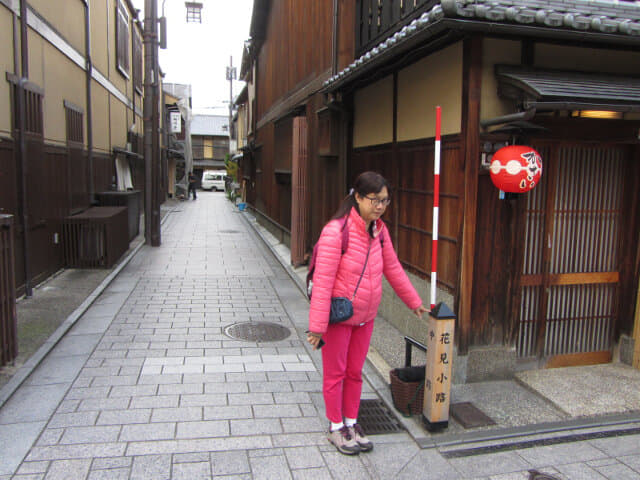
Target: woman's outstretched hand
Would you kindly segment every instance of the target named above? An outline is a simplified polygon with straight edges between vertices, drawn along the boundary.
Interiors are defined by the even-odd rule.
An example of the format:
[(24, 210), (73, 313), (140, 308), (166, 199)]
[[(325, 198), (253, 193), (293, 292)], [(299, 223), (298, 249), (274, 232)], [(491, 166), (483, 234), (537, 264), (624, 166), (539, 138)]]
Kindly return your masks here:
[(420, 305), (419, 307), (413, 310), (413, 312), (417, 317), (422, 318), (422, 314), (428, 311), (424, 305)]

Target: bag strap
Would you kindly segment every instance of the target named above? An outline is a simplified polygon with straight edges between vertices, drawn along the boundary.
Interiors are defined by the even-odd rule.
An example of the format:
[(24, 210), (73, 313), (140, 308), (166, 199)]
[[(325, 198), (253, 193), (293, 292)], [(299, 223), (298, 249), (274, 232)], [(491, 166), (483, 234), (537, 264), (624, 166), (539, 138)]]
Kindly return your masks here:
[(355, 298), (355, 296), (360, 284), (364, 274), (368, 260), (371, 248), (371, 243), (370, 241), (369, 246), (365, 260), (362, 272), (361, 273), (355, 289), (351, 299), (352, 302)]

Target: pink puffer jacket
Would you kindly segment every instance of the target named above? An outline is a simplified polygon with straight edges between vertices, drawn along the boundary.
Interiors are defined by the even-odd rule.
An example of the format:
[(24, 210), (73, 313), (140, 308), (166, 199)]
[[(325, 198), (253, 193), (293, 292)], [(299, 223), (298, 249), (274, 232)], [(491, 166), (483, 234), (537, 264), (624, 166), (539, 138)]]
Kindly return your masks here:
[[(365, 222), (356, 210), (352, 208), (345, 228), (349, 228), (349, 239), (347, 251), (342, 255), (342, 231), (343, 219), (332, 220), (325, 225), (319, 237), (316, 264), (313, 279), (313, 294), (311, 300), (309, 318), (309, 330), (318, 333), (326, 333), (329, 316), (331, 297), (346, 297), (351, 299), (364, 265), (368, 249), (371, 248), (364, 273), (353, 302), (354, 316), (343, 323), (347, 325), (358, 325), (371, 321), (375, 318), (381, 300), (382, 290), (382, 275), (384, 274), (398, 296), (413, 311), (423, 303), (403, 269), (394, 250), (387, 227), (381, 219), (376, 221), (375, 237), (371, 238), (366, 229)], [(379, 236), (381, 233), (384, 239), (382, 248)]]

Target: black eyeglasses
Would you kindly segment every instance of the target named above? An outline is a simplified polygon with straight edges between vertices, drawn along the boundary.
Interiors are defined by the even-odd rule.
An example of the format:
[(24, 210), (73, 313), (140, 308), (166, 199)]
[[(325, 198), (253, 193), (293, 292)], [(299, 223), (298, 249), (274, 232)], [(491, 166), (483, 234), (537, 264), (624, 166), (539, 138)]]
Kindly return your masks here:
[(389, 204), (391, 200), (389, 197), (383, 198), (385, 199), (380, 199), (376, 197), (373, 197), (365, 196), (366, 199), (370, 200), (373, 206), (376, 207), (380, 205), (387, 207)]

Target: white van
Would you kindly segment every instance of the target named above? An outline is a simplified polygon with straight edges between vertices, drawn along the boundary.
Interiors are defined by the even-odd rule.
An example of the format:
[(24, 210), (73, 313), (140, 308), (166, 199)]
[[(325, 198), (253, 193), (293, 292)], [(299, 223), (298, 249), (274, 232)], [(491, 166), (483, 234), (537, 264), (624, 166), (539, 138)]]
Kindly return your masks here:
[(204, 171), (202, 175), (201, 186), (202, 190), (216, 190), (225, 191), (225, 181), (226, 171)]

